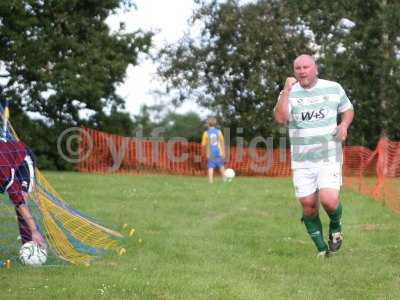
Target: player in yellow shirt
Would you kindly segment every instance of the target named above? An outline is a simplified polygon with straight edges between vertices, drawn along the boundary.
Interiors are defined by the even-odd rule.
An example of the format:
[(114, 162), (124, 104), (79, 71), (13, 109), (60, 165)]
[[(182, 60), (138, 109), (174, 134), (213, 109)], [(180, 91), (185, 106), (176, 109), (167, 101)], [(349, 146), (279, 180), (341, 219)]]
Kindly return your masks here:
[(224, 138), (222, 133), (220, 129), (216, 128), (217, 122), (215, 117), (208, 117), (207, 123), (208, 129), (203, 133), (202, 140), (202, 145), (206, 152), (208, 160), (208, 175), (209, 183), (213, 183), (214, 168), (219, 168), (222, 177), (225, 181), (224, 172), (225, 172), (224, 165), (225, 151), (224, 142)]

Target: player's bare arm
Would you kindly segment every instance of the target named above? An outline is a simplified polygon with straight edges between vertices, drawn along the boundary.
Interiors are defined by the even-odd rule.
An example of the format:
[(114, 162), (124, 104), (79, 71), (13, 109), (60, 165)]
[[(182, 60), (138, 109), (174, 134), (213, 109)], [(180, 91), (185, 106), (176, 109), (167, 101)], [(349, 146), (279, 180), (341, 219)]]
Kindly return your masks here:
[(354, 111), (351, 109), (346, 111), (341, 114), (341, 122), (337, 127), (335, 131), (335, 139), (338, 141), (343, 142), (346, 140), (347, 136), (347, 131), (354, 117)]
[(32, 216), (29, 210), (29, 208), (27, 208), (25, 204), (22, 204), (17, 207), (17, 209), (26, 222), (32, 234), (32, 240), (44, 248), (48, 248), (47, 247), (46, 243), (41, 235), (38, 231)]
[(283, 89), (279, 97), (278, 96), (278, 100), (274, 109), (274, 117), (276, 122), (280, 124), (285, 124), (288, 120), (289, 117), (288, 112), (288, 101), (289, 93), (293, 86), (297, 81), (297, 79), (293, 77), (288, 77), (285, 82), (284, 88)]

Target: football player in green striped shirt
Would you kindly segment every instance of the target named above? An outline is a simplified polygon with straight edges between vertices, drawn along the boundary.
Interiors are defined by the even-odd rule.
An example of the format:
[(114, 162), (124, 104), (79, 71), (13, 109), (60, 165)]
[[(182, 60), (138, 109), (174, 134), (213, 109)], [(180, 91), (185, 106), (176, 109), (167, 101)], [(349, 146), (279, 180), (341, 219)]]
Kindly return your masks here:
[[(318, 251), (318, 256), (326, 256), (331, 252), (337, 252), (342, 245), (343, 235), (341, 226), (342, 206), (339, 197), (340, 188), (342, 183), (342, 143), (346, 140), (348, 128), (353, 120), (354, 114), (353, 107), (342, 87), (339, 83), (318, 78), (318, 67), (313, 57), (304, 54), (297, 57), (293, 62), (294, 76), (287, 78), (274, 110), (274, 117), (277, 123), (288, 125), (291, 148), (291, 164), (295, 194), (301, 204), (303, 211), (302, 219), (308, 232)], [(328, 244), (324, 241), (322, 226), (319, 214), (320, 203), (326, 212), (330, 220), (328, 236)]]

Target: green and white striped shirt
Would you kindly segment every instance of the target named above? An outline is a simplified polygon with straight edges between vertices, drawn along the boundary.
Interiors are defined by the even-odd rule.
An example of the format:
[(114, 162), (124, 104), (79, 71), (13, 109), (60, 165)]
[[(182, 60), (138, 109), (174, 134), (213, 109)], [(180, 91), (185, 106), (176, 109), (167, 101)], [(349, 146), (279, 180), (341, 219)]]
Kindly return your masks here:
[(298, 82), (293, 86), (289, 94), (289, 134), (291, 146), (292, 169), (317, 167), (322, 164), (342, 164), (342, 146), (340, 142), (335, 141), (333, 134), (337, 126), (337, 120), (338, 114), (354, 109), (341, 85), (335, 82), (326, 80), (318, 79), (316, 85), (309, 89), (303, 89)]

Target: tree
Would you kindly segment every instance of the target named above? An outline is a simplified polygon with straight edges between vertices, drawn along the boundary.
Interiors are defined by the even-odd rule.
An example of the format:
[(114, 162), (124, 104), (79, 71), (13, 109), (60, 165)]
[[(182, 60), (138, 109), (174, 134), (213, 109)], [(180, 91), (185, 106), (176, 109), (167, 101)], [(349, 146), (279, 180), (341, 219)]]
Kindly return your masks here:
[(199, 39), (186, 35), (178, 45), (170, 45), (160, 52), (161, 63), (159, 74), (168, 83), (167, 92), (178, 90), (177, 102), (193, 98), (200, 104), (216, 112), (235, 135), (238, 127), (244, 128), (243, 136), (248, 140), (256, 135), (269, 136), (277, 134), (277, 127), (273, 125), (272, 112), (282, 80), (293, 73), (291, 64), (294, 58), (301, 53), (315, 54), (318, 59), (321, 77), (338, 81), (343, 85), (355, 107), (356, 115), (349, 137), (349, 144), (362, 144), (374, 147), (379, 137), (384, 134), (393, 139), (400, 138), (398, 120), (400, 116), (400, 101), (395, 100), (400, 92), (400, 23), (400, 3), (394, 0), (350, 1), (285, 0), (275, 1), (260, 0), (254, 3), (240, 4), (240, 1), (228, 0), (222, 3), (215, 1), (196, 1), (199, 6), (193, 14), (193, 24), (200, 24), (202, 28)]
[(296, 54), (303, 51), (313, 53), (309, 46), (309, 40), (302, 28), (294, 25), (294, 20), (281, 5), (279, 1), (261, 1), (240, 6), (239, 1), (230, 0), (223, 3), (213, 1), (209, 3), (197, 1), (199, 5), (193, 16), (193, 24), (200, 24), (202, 28), (199, 39), (186, 35), (178, 45), (170, 45), (160, 52), (161, 63), (158, 74), (168, 83), (167, 92), (179, 91), (175, 101), (180, 102), (191, 99), (217, 113), (225, 126), (230, 126), (233, 137), (238, 131), (247, 141), (256, 135), (267, 137), (278, 133), (277, 126), (273, 125), (272, 112), (279, 90), (279, 86), (287, 75), (291, 73), (291, 60), (295, 58)]
[(123, 136), (133, 136), (135, 125), (128, 112), (121, 112), (116, 110), (118, 109), (113, 108), (108, 116), (105, 112), (99, 112), (90, 117), (88, 121), (86, 126), (95, 128), (101, 131)]
[(122, 107), (125, 102), (115, 93), (116, 85), (123, 81), (128, 64), (136, 64), (138, 53), (148, 51), (152, 34), (139, 31), (127, 34), (120, 32), (111, 35), (104, 19), (121, 4), (119, 0), (98, 1), (80, 0), (38, 1), (30, 0), (17, 0), (0, 3), (2, 22), (0, 29), (0, 60), (2, 64), (2, 76), (7, 82), (4, 88), (3, 96), (12, 99), (13, 104), (21, 107), (24, 112), (36, 112), (54, 122), (80, 123), (79, 110), (84, 108), (100, 112), (105, 105)]
[(165, 109), (165, 107), (161, 105), (153, 105), (151, 106), (146, 105), (142, 106), (139, 114), (134, 116), (135, 136), (152, 139), (153, 137), (160, 138), (166, 141), (173, 138), (183, 138), (190, 142), (200, 142), (202, 132), (205, 128), (205, 121), (195, 112), (189, 112), (181, 114)]
[(400, 139), (400, 133), (398, 120), (400, 116), (400, 103), (397, 99), (400, 92), (400, 33), (400, 2), (391, 0), (353, 1), (318, 1), (314, 0), (298, 1), (291, 1), (287, 3), (293, 12), (297, 10), (302, 22), (315, 34), (315, 43), (320, 46), (321, 68), (325, 76), (337, 80), (343, 84), (355, 106), (356, 118), (351, 130), (355, 133), (348, 136), (353, 144), (365, 144), (373, 147), (380, 136), (385, 135), (393, 139)]
[(140, 111), (138, 115), (134, 115), (133, 118), (134, 125), (135, 129), (135, 136), (147, 138), (150, 137), (154, 129), (158, 126), (157, 122), (153, 121), (152, 115), (155, 113), (158, 115), (161, 111), (162, 107), (157, 105), (153, 106), (150, 106), (145, 104), (140, 107)]
[(205, 123), (196, 112), (188, 112), (184, 114), (180, 114), (172, 112), (170, 112), (158, 125), (164, 129), (163, 137), (167, 140), (174, 138), (183, 138), (187, 141), (192, 142), (200, 142), (201, 138), (201, 135), (205, 128)]
[[(85, 122), (79, 111), (85, 109), (101, 115), (104, 109), (108, 108), (115, 112), (124, 106), (124, 101), (116, 93), (116, 86), (124, 80), (126, 69), (129, 64), (136, 65), (138, 54), (148, 52), (151, 42), (152, 33), (139, 31), (124, 34), (124, 23), (118, 32), (112, 34), (104, 20), (120, 6), (130, 7), (134, 2), (127, 0), (56, 0), (45, 1), (27, 0), (0, 1), (0, 74), (3, 90), (2, 97), (11, 100), (11, 107), (14, 112), (13, 119), (19, 118), (16, 114), (24, 114), (35, 113), (40, 115), (47, 128), (54, 131), (54, 137), (70, 125), (79, 126)], [(13, 122), (18, 132), (26, 130), (19, 123)]]

